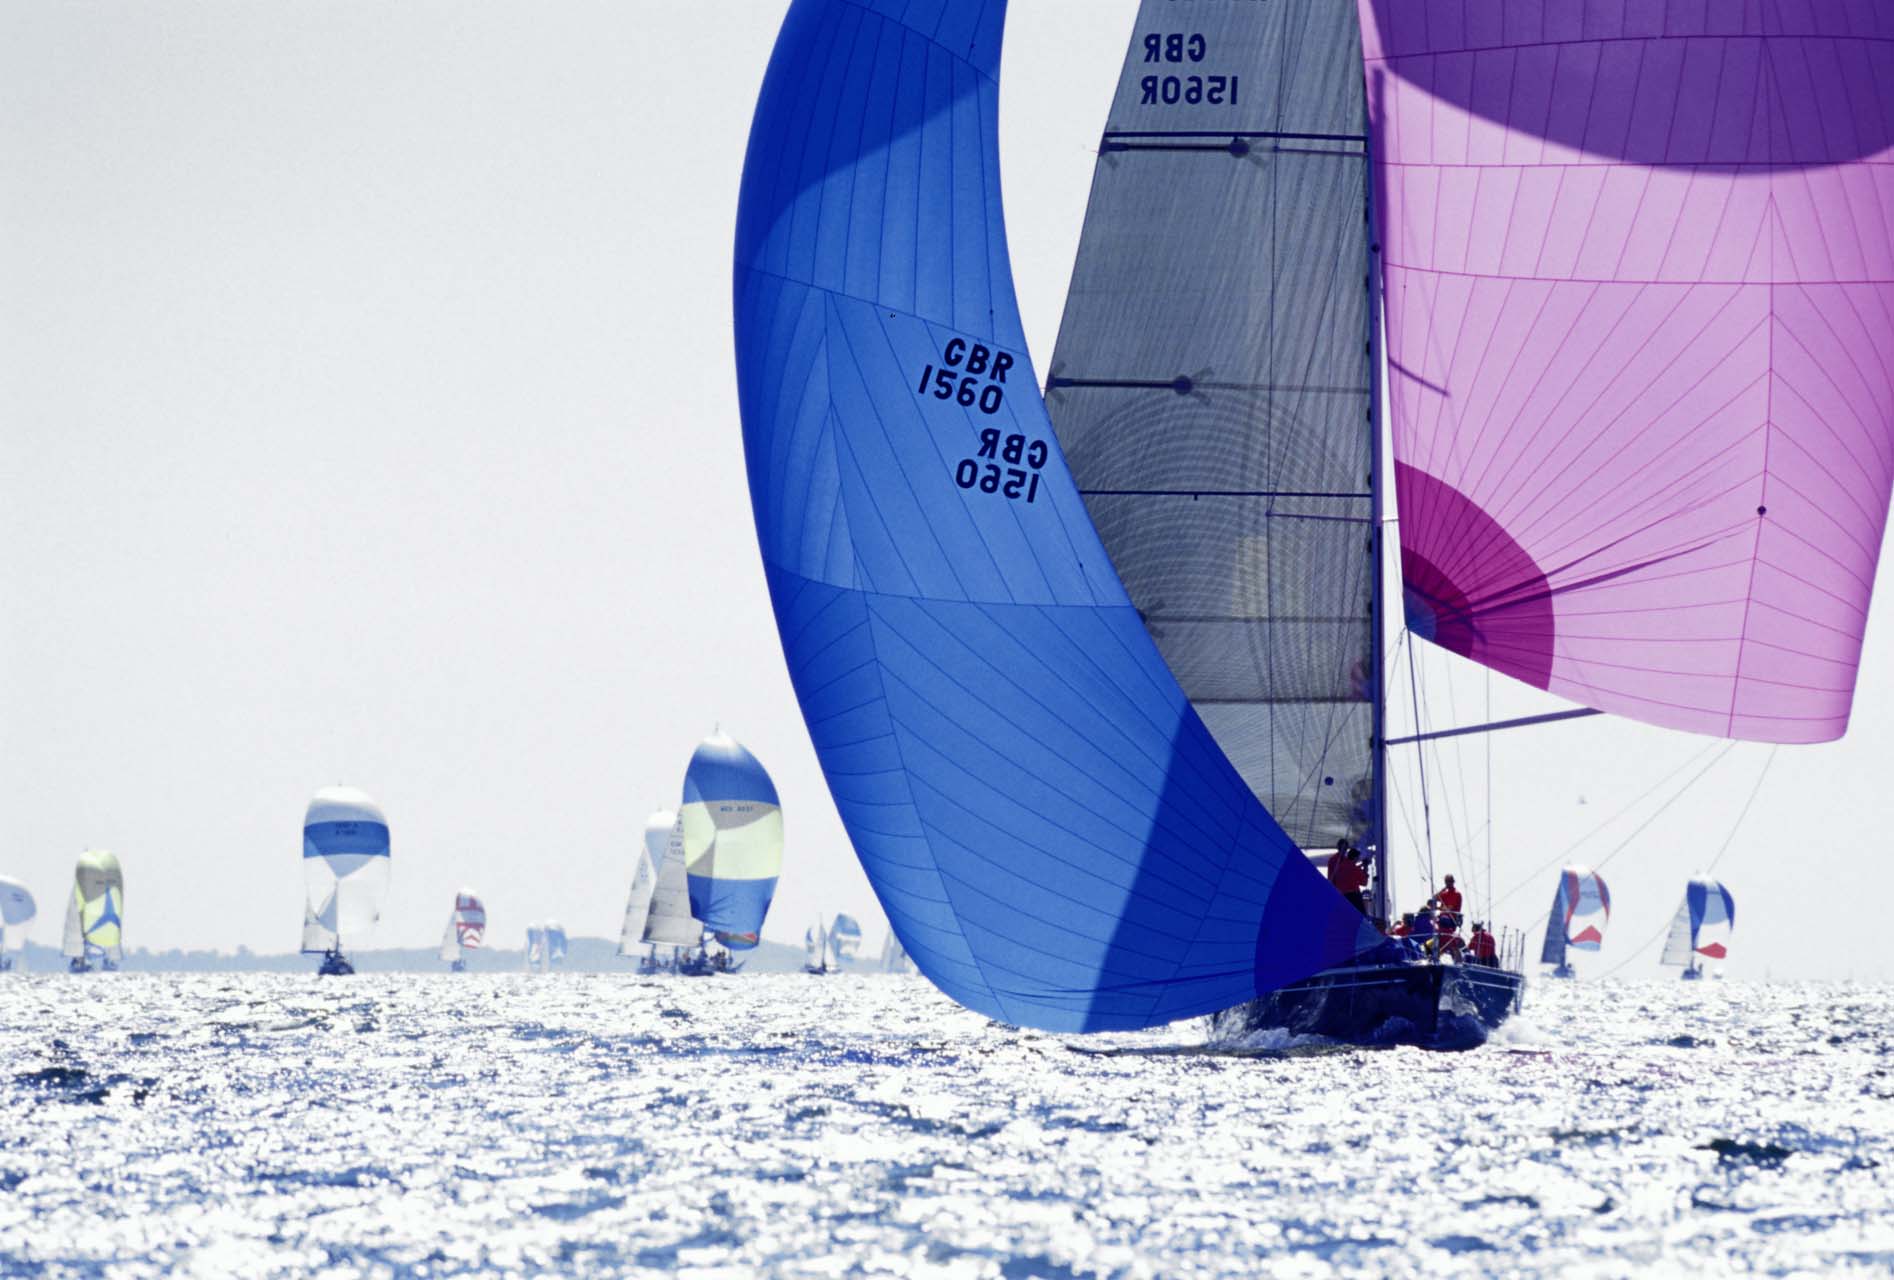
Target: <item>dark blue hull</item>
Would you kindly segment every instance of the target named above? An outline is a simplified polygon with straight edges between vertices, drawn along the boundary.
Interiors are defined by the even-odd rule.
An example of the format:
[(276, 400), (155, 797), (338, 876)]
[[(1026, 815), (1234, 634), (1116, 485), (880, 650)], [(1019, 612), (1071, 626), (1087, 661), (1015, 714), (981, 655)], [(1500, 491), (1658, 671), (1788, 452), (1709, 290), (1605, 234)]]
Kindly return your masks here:
[(1421, 963), (1398, 963), (1333, 969), (1214, 1016), (1213, 1031), (1221, 1038), (1275, 1029), (1361, 1044), (1414, 1044), (1426, 1047), (1463, 1048), (1480, 1043), (1520, 1006), (1524, 983), (1522, 974), (1488, 966)]

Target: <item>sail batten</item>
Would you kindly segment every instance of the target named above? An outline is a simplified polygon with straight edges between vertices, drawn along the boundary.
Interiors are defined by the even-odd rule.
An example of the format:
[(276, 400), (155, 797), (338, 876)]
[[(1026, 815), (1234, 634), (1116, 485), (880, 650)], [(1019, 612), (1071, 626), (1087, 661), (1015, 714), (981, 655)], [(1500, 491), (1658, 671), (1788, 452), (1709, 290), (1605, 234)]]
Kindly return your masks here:
[(1784, 742), (1828, 741), (1845, 731), (1894, 476), (1894, 371), (1880, 355), (1894, 338), (1894, 119), (1878, 90), (1894, 77), (1894, 12), (1841, 0), (1774, 0), (1766, 7), (1655, 0), (1609, 12), (1521, 0), (1360, 0), (1385, 287), (1392, 418), (1409, 627), (1423, 637), (1525, 682), (1615, 714), (1717, 736)]

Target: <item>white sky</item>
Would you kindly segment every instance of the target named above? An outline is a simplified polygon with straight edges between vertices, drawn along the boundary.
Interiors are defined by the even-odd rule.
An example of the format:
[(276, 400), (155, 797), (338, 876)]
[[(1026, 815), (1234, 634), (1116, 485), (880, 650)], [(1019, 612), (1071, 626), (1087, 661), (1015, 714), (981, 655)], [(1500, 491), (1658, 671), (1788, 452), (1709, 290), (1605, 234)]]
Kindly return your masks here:
[[(730, 243), (749, 114), (783, 7), (781, 0), (247, 3), (15, 0), (0, 12), (0, 867), (28, 882), (42, 903), (34, 938), (55, 942), (74, 855), (96, 845), (124, 859), (131, 946), (292, 950), (301, 919), (300, 814), (312, 790), (338, 780), (366, 787), (389, 810), (397, 861), (379, 946), (434, 942), (459, 884), (478, 887), (509, 946), (532, 917), (559, 916), (574, 934), (613, 934), (645, 814), (676, 800), (689, 750), (719, 721), (764, 759), (783, 795), (791, 847), (767, 935), (795, 941), (816, 910), (857, 913), (876, 947), (883, 922), (830, 803), (787, 681), (760, 570), (743, 473), (729, 330)], [(1894, 977), (1882, 919), (1894, 877), (1882, 849), (1894, 817), (1894, 630), (1884, 590), (1871, 624), (1853, 733), (1834, 747), (1785, 749), (1719, 869), (1740, 905), (1733, 976)], [(1049, 356), (1133, 0), (1013, 0), (1004, 99), (1006, 195), (1018, 283), (1035, 357)], [(1525, 925), (1551, 898), (1550, 861), (1709, 742), (1603, 720), (1493, 738), (1496, 849), (1505, 921)], [(1618, 911), (1599, 973), (1665, 925), (1690, 874), (1728, 839), (1770, 749), (1741, 745), (1606, 868)], [(1437, 849), (1485, 824), (1484, 742), (1468, 739), (1433, 781)], [(1435, 654), (1428, 685), (1437, 724), (1481, 713), (1486, 677)], [(1674, 784), (1580, 850), (1597, 861), (1677, 788)], [(1557, 705), (1495, 677), (1495, 716)], [(1436, 866), (1483, 884), (1483, 856), (1440, 853)]]

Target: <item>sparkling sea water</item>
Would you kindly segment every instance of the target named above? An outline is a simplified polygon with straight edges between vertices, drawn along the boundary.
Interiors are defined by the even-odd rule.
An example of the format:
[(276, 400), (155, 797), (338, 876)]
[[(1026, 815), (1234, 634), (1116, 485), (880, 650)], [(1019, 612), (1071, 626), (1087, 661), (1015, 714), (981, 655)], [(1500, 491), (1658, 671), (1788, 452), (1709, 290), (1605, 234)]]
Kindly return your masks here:
[(421, 1276), (675, 1273), (690, 1276), (1188, 1277), (1234, 1275), (1886, 1275), (1894, 1270), (1894, 988), (1663, 982), (1535, 983), (1525, 1012), (1485, 1046), (1462, 1053), (1354, 1049), (1305, 1040), (1207, 1046), (1203, 1021), (1138, 1035), (1058, 1036), (1006, 1028), (954, 1007), (918, 977), (758, 975), (700, 979), (582, 976), (10, 975), (0, 980), (0, 1276)]

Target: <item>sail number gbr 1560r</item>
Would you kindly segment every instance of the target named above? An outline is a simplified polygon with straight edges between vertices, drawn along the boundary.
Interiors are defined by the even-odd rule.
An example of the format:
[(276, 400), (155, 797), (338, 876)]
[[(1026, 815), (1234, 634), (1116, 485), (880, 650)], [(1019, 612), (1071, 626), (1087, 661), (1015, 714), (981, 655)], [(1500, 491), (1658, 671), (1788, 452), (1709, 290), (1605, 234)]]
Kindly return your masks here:
[[(1240, 97), (1240, 76), (1236, 75), (1143, 75), (1140, 81), (1141, 105), (1237, 105)], [(1144, 38), (1144, 64), (1202, 64), (1211, 54), (1209, 42), (1202, 33), (1172, 33), (1168, 34), (1147, 34)]]

